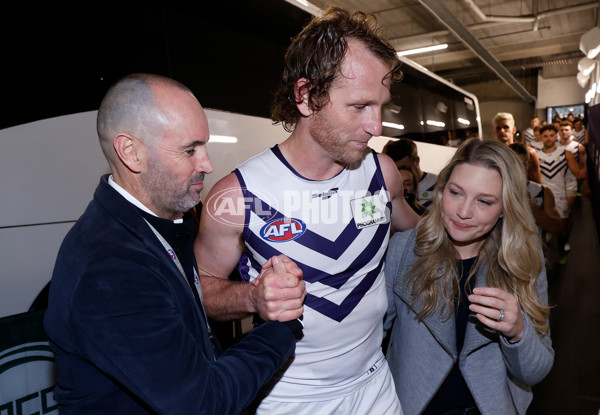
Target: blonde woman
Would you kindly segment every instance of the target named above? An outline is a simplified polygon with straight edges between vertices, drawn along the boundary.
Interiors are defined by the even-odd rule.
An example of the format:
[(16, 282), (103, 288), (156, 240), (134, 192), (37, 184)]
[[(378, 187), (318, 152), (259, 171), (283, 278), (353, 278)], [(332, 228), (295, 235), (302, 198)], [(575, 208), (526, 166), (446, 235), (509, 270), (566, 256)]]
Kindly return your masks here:
[(532, 399), (531, 386), (541, 381), (551, 369), (554, 357), (548, 324), (547, 287), (541, 244), (531, 212), (525, 170), (520, 160), (508, 146), (491, 140), (472, 139), (460, 145), (451, 161), (439, 174), (432, 206), (414, 230), (398, 233), (391, 240), (387, 255), (386, 269), (389, 303), (385, 329), (393, 327), (387, 355), (404, 414), (524, 414)]

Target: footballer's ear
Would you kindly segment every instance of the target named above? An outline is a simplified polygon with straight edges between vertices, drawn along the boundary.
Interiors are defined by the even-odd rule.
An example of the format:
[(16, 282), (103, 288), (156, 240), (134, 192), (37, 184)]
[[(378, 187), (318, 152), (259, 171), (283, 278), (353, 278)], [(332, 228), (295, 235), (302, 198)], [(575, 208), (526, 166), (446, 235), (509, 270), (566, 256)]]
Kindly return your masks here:
[(119, 133), (114, 138), (113, 143), (116, 153), (124, 166), (125, 166), (131, 171), (138, 174), (142, 169), (142, 164), (144, 157), (144, 153), (145, 149), (142, 143), (132, 135), (125, 133)]
[(315, 113), (310, 104), (310, 95), (309, 80), (305, 78), (301, 78), (294, 84), (294, 96), (297, 107), (299, 111), (303, 116), (307, 117)]

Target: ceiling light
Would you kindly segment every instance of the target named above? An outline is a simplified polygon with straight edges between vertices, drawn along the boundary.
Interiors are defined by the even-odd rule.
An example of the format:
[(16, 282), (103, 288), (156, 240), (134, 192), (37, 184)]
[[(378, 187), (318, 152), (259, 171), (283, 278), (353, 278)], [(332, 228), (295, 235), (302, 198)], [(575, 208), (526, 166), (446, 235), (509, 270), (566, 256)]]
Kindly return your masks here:
[(238, 141), (237, 137), (233, 136), (214, 135), (210, 135), (209, 142), (212, 143), (237, 143)]
[(448, 44), (439, 44), (433, 46), (425, 47), (414, 49), (403, 51), (397, 52), (398, 57), (399, 56), (403, 56), (415, 54), (423, 53), (431, 51), (446, 49), (448, 46)]
[(600, 27), (595, 27), (583, 34), (580, 40), (580, 49), (588, 58), (592, 59), (596, 57), (600, 52)]
[(313, 16), (317, 16), (321, 14), (321, 9), (313, 4), (306, 0), (285, 0), (289, 3), (313, 15)]
[(405, 128), (404, 125), (400, 124), (392, 123), (383, 121), (382, 124), (385, 127), (392, 128), (402, 130)]
[(585, 76), (589, 76), (594, 68), (595, 66), (595, 61), (586, 57), (584, 57), (579, 61), (577, 66), (579, 71)]
[(585, 88), (589, 80), (590, 76), (590, 75), (585, 76), (582, 72), (578, 72), (577, 77), (578, 84), (579, 84), (581, 88)]
[(585, 96), (585, 103), (588, 104), (593, 98), (596, 92), (597, 83), (593, 83), (590, 89), (591, 90), (588, 90)]
[(457, 121), (461, 124), (466, 125), (470, 125), (470, 121), (462, 118), (458, 118)]
[(427, 125), (439, 127), (445, 127), (445, 123), (444, 122), (429, 120), (427, 120), (426, 123)]

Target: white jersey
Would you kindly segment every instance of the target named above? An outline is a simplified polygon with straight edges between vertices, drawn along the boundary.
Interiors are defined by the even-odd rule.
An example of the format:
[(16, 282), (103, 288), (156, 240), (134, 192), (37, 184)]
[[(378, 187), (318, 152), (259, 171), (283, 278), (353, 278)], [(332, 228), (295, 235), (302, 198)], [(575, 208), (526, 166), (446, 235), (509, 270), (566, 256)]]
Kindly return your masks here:
[[(575, 160), (579, 161), (579, 144), (572, 135), (569, 140), (571, 140), (565, 145), (561, 144), (559, 140), (556, 146), (561, 147), (570, 152), (575, 156)], [(566, 175), (567, 189), (572, 191), (576, 191), (578, 186), (577, 179), (571, 170), (567, 166)]]
[(531, 145), (532, 142), (535, 142), (535, 135), (533, 129), (530, 127), (526, 129), (524, 133), (525, 143), (523, 144)]
[(258, 275), (261, 265), (275, 254), (285, 254), (301, 268), (307, 290), (303, 318), (303, 338), (298, 341), (293, 361), (280, 375), (265, 401), (302, 402), (325, 400), (346, 396), (362, 386), (383, 356), (381, 347), (383, 317), (387, 307), (387, 301), (384, 274), (384, 261), (390, 230), (391, 203), (375, 153), (368, 153), (358, 168), (352, 169), (346, 168), (329, 180), (317, 181), (304, 178), (291, 167), (276, 146), (248, 160), (235, 171), (243, 191), (247, 210), (243, 238), (246, 247), (238, 268), (243, 279), (251, 281)]
[[(544, 189), (543, 185), (529, 180), (527, 185), (527, 189), (531, 199), (534, 204), (543, 210), (544, 200)], [(542, 233), (542, 229), (539, 224), (537, 225), (538, 233), (541, 237)]]
[(528, 181), (527, 188), (529, 194), (531, 199), (536, 206), (543, 208), (544, 198), (544, 191), (543, 185), (532, 181)]
[(583, 128), (579, 131), (574, 130), (572, 131), (575, 141), (576, 141), (582, 144), (585, 144), (585, 128)]
[(529, 142), (529, 146), (533, 148), (537, 151), (541, 151), (543, 148), (543, 142), (539, 141), (534, 141), (530, 143)]
[(437, 181), (437, 175), (430, 173), (425, 172), (424, 176), (421, 179), (418, 184), (418, 201), (423, 207), (428, 208), (432, 204), (433, 192), (435, 185)]
[(543, 185), (552, 191), (555, 200), (555, 204), (560, 217), (564, 219), (568, 217), (568, 208), (566, 198), (566, 170), (568, 169), (565, 154), (565, 148), (557, 146), (555, 150), (551, 153), (547, 153), (543, 151), (537, 151), (539, 159)]

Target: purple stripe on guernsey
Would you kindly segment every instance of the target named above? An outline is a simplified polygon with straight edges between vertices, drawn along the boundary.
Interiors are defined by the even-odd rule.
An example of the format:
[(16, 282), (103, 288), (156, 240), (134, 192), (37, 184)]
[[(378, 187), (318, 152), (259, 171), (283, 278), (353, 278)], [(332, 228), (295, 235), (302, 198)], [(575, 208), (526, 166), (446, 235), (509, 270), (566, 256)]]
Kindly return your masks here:
[[(303, 179), (303, 180), (312, 181), (317, 181), (315, 180), (309, 179), (303, 176), (293, 168), (285, 158), (281, 152), (281, 151), (278, 146), (274, 146), (270, 149), (272, 152), (280, 161), (282, 163), (292, 172), (297, 176)], [(342, 173), (344, 171), (343, 170), (338, 173), (338, 175)]]
[(307, 294), (305, 301), (305, 305), (336, 321), (340, 322), (351, 313), (374, 283), (384, 263), (384, 259), (382, 258), (378, 266), (367, 274), (363, 279), (345, 299), (338, 305), (326, 299)]
[(548, 161), (546, 160), (540, 160), (540, 168), (542, 173), (545, 177), (552, 178), (556, 175), (561, 173), (566, 174), (568, 167), (566, 159), (563, 152), (563, 155), (557, 160)]
[[(236, 168), (234, 172), (239, 181), (244, 199), (253, 201), (245, 207), (245, 224), (242, 237), (248, 246), (265, 260), (286, 251), (281, 244), (291, 241), (332, 260), (338, 260), (346, 253), (357, 248), (351, 244), (357, 241), (364, 230), (357, 227), (354, 217), (350, 217), (346, 225), (340, 224), (343, 228), (334, 241), (322, 236), (309, 228), (303, 229), (300, 236), (286, 235), (284, 230), (290, 231), (296, 224), (304, 226), (302, 217), (294, 218), (287, 218), (277, 208), (270, 205), (271, 201), (266, 201), (257, 195), (262, 191), (253, 187), (254, 192), (250, 190), (240, 170)], [(350, 279), (360, 273), (362, 269), (375, 258), (388, 237), (390, 225), (388, 220), (385, 224), (377, 225), (371, 237), (361, 243), (361, 249), (344, 270), (331, 274), (310, 264), (305, 263), (294, 257), (289, 257), (303, 270), (303, 278), (310, 283), (317, 282), (337, 290), (342, 289)], [(383, 256), (373, 265), (374, 269), (361, 276), (361, 280), (345, 297), (339, 305), (326, 298), (322, 298), (310, 293), (306, 296), (305, 305), (331, 319), (340, 322), (350, 315), (376, 281), (381, 272), (384, 261)], [(250, 268), (260, 274), (261, 264), (257, 262), (250, 250), (246, 246), (238, 265), (238, 269), (243, 279), (248, 280)], [(376, 154), (372, 153), (376, 166), (365, 190), (371, 195), (387, 190)], [(283, 157), (278, 147), (273, 147), (271, 151), (289, 171), (307, 182), (314, 182), (299, 175)], [(252, 231), (249, 223), (259, 217), (263, 224), (259, 226), (262, 232)], [(267, 229), (271, 229), (273, 223), (280, 227), (281, 232), (274, 231), (266, 237)], [(391, 202), (387, 201), (386, 206), (389, 213), (392, 209)]]
[[(338, 259), (345, 252), (346, 248), (343, 244), (339, 244), (338, 241), (349, 241), (353, 240), (360, 234), (361, 230), (357, 228), (353, 218), (347, 225), (342, 233), (333, 241), (323, 237), (307, 229), (301, 238), (295, 239), (295, 242), (315, 250), (333, 259)], [(246, 225), (250, 220), (250, 213), (252, 212), (263, 220), (280, 219), (285, 219), (284, 215), (261, 200), (246, 188), (243, 178), (240, 172), (236, 168), (235, 173), (240, 183), (244, 198), (248, 200), (260, 200), (260, 205), (254, 204), (254, 207), (246, 209), (245, 216)], [(371, 194), (384, 189), (378, 176), (374, 175), (368, 190)], [(246, 226), (243, 231), (243, 239), (255, 243), (256, 239), (255, 235)], [(391, 213), (391, 204), (389, 201), (386, 205)], [(273, 249), (272, 252), (278, 252)]]
[[(303, 278), (307, 281), (312, 283), (317, 281), (321, 283), (332, 287), (338, 289), (344, 284), (366, 263), (374, 256), (381, 246), (386, 234), (390, 230), (386, 227), (380, 226), (366, 249), (354, 260), (344, 272), (332, 275), (303, 263), (293, 259), (303, 272)], [(250, 234), (250, 241), (252, 246), (265, 258), (269, 258), (280, 253), (280, 252), (254, 234)], [(259, 272), (262, 266), (256, 262), (248, 252), (244, 255), (251, 259), (252, 266)]]

